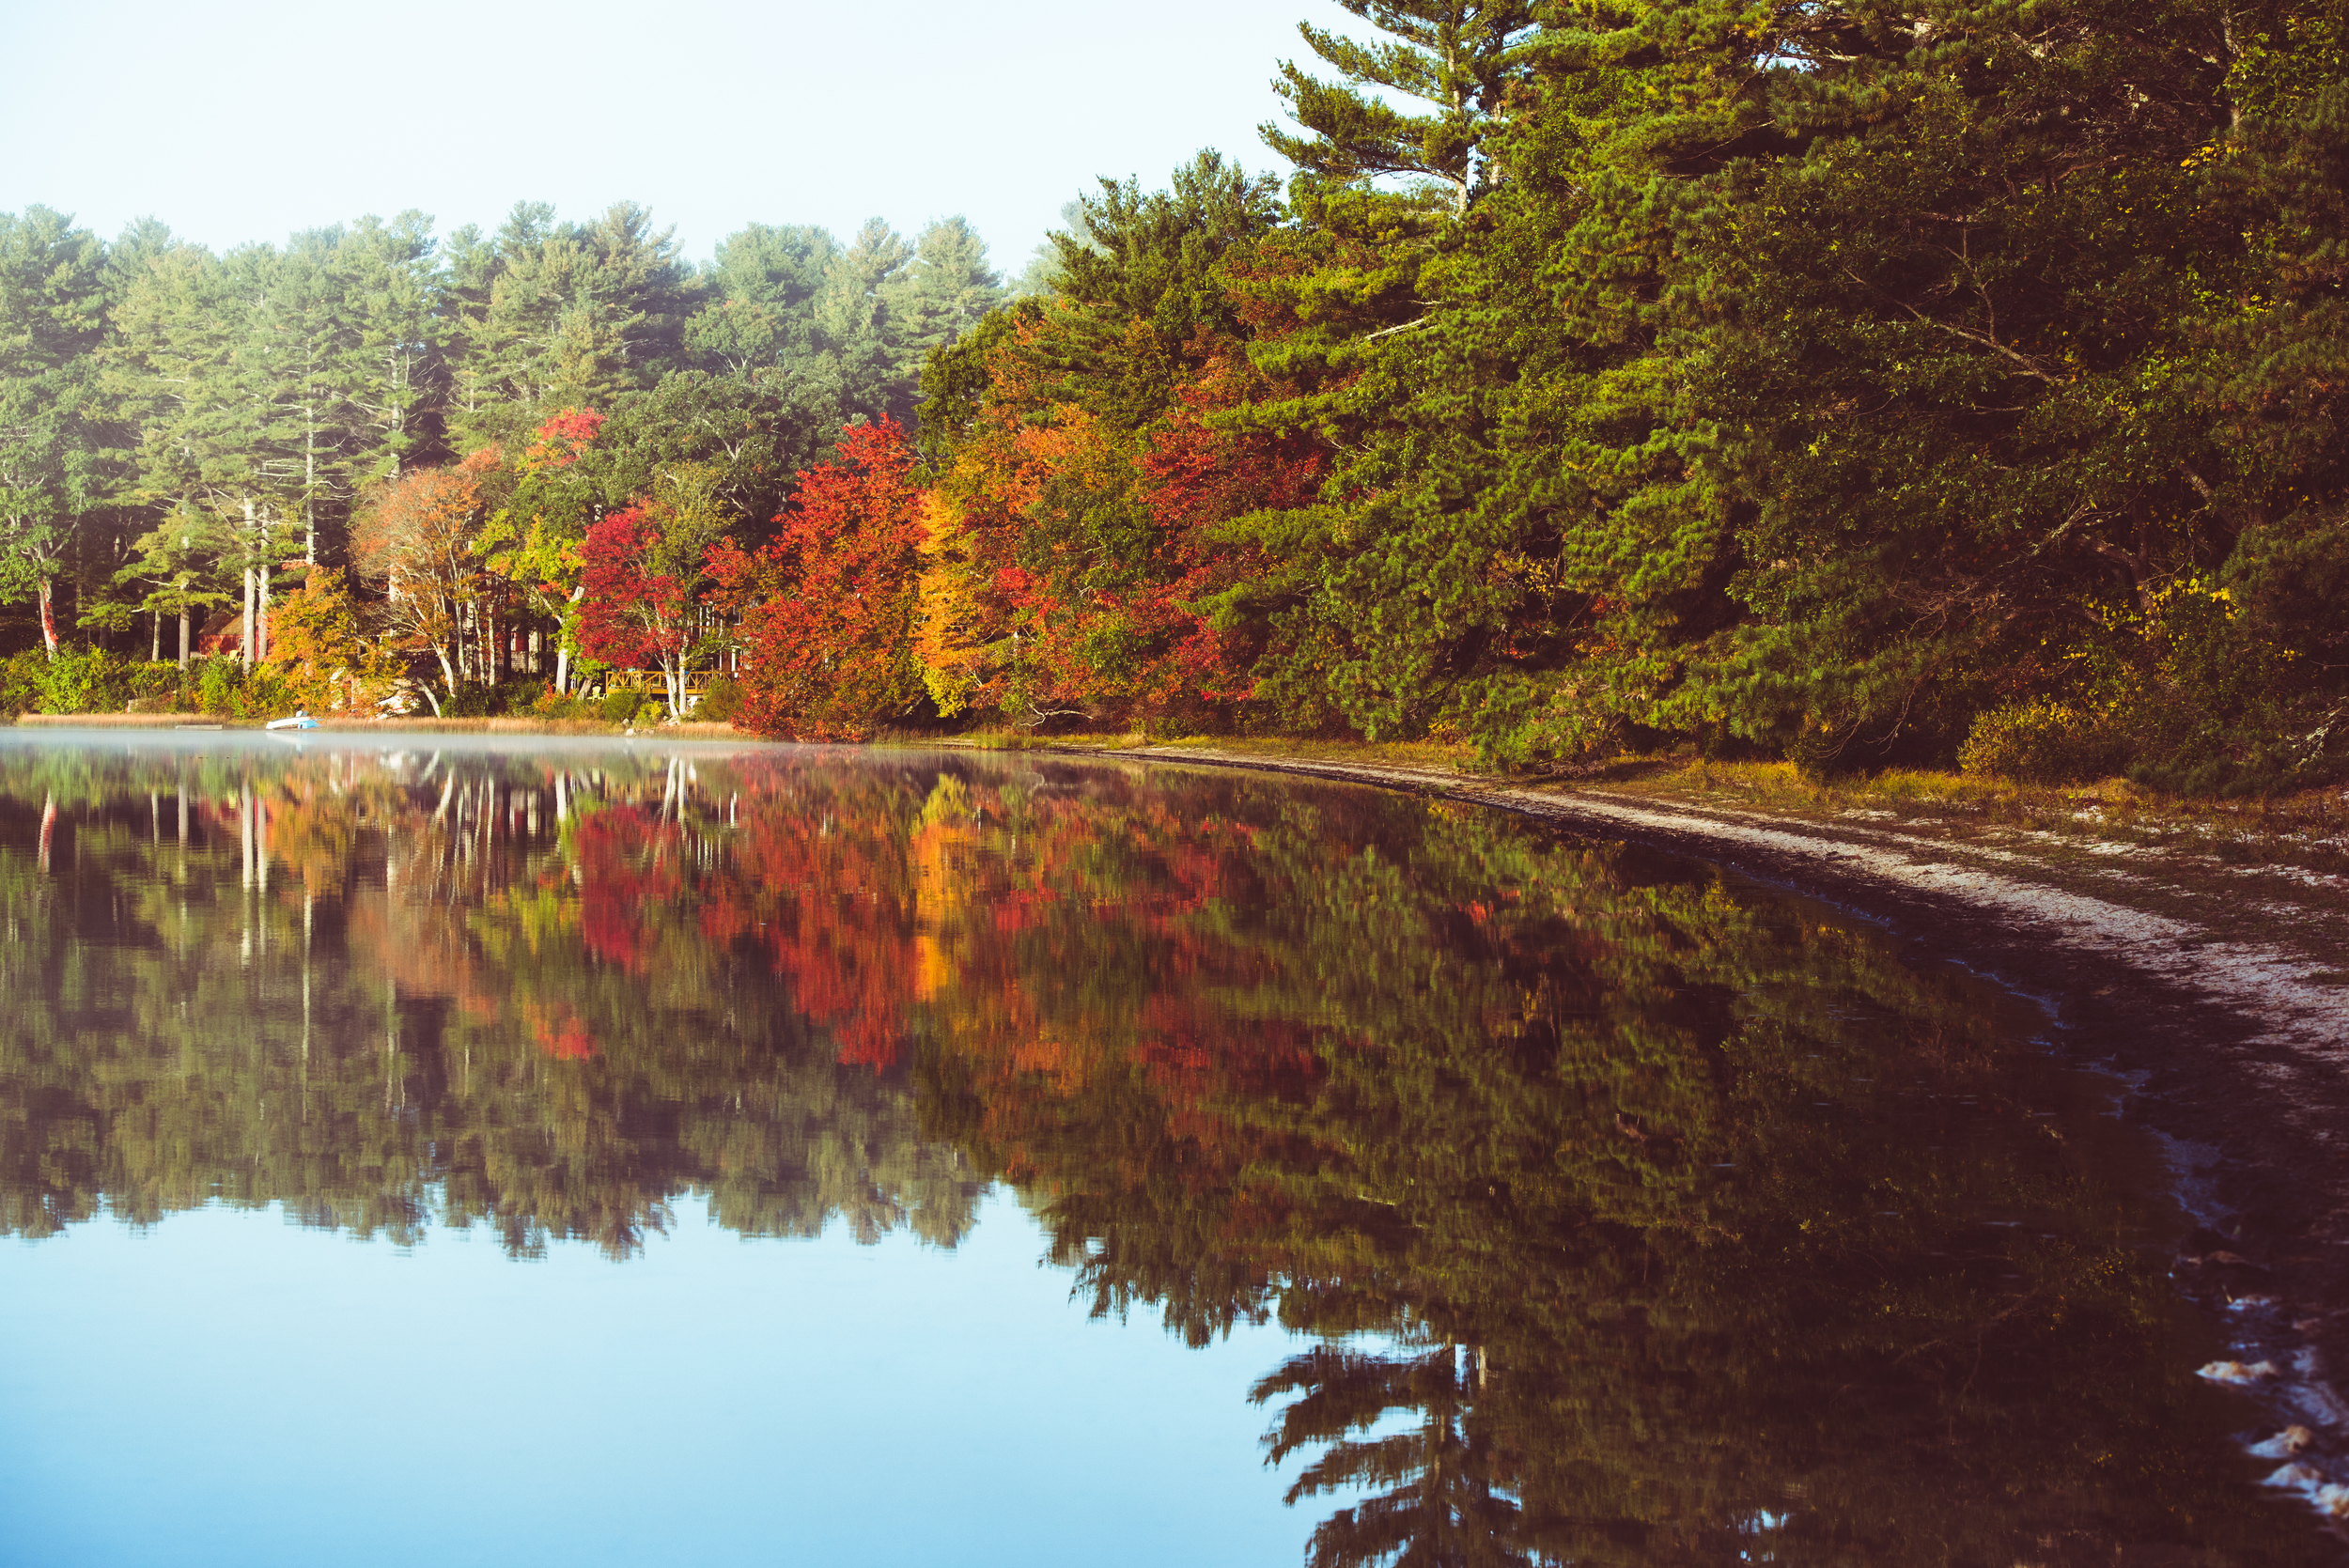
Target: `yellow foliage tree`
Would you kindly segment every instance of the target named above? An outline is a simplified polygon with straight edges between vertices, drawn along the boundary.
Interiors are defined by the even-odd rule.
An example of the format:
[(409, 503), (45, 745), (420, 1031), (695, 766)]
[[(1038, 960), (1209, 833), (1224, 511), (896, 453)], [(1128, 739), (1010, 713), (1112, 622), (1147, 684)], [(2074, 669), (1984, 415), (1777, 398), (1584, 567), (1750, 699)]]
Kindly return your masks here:
[(282, 671), (299, 700), (327, 711), (366, 707), (400, 668), (400, 661), (362, 631), (352, 599), (338, 572), (313, 566), (303, 589), (273, 603), (269, 615), (266, 663)]

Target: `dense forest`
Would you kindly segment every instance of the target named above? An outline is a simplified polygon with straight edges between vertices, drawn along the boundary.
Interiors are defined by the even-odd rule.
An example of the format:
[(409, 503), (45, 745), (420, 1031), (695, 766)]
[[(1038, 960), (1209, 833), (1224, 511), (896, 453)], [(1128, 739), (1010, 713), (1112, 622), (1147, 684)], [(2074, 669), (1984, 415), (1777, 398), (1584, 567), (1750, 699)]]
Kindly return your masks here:
[[(2349, 4), (2326, 0), (1341, 0), (1375, 43), (1304, 27), (1305, 61), (1277, 68), (1285, 184), (1205, 152), (1160, 190), (1106, 180), (1011, 291), (958, 222), (906, 241), (876, 223), (846, 247), (817, 230), (749, 227), (696, 269), (629, 206), (579, 226), (525, 205), (495, 237), (371, 221), (216, 257), (141, 225), (109, 245), (37, 208), (0, 225), (0, 587), (39, 612), (7, 687), (20, 706), (178, 700), (373, 705), (398, 679), (431, 706), (566, 706), (605, 669), (660, 671), (675, 711), (722, 665), (723, 710), (765, 733), (841, 737), (942, 721), (1433, 738), (1534, 768), (1664, 743), (1839, 769), (1940, 763), (2050, 781), (2123, 771), (2176, 789), (2270, 790), (2335, 778), (2349, 762)], [(236, 649), (235, 669), (191, 666), (188, 640)]]

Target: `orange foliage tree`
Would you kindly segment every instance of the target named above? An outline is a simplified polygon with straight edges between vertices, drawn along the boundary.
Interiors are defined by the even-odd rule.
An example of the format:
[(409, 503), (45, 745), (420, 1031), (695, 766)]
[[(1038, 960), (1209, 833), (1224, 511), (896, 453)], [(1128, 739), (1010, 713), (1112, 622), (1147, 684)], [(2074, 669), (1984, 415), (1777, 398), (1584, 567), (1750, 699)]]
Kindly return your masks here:
[(1266, 392), (1237, 344), (1203, 336), (1190, 349), (1198, 368), (1178, 373), (1165, 414), (1134, 430), (1062, 398), (1050, 366), (1050, 322), (1031, 324), (990, 355), (988, 397), (959, 439), (933, 497), (933, 525), (925, 545), (918, 648), (926, 682), (942, 713), (990, 707), (1027, 723), (1068, 713), (1111, 722), (1170, 717), (1230, 719), (1254, 693), (1253, 668), (1264, 648), (1257, 600), (1272, 566), (1261, 538), (1283, 517), (1315, 504), (1327, 458), (1305, 436), (1231, 427), (1218, 417)]
[[(413, 470), (380, 492), (352, 522), (352, 556), (366, 581), (381, 586), (387, 596), (386, 616), (397, 647), (434, 654), (452, 699), (460, 684), (454, 655), (482, 585), (482, 563), (473, 547), (483, 520), (482, 478), (501, 461), (497, 448), (489, 446), (453, 468)], [(437, 714), (440, 705), (428, 684), (424, 689)]]
[(391, 675), (397, 665), (377, 642), (363, 633), (350, 593), (338, 570), (312, 566), (302, 591), (275, 601), (269, 610), (265, 661), (288, 672), (302, 702), (329, 708), (360, 706), (366, 701), (366, 687)]

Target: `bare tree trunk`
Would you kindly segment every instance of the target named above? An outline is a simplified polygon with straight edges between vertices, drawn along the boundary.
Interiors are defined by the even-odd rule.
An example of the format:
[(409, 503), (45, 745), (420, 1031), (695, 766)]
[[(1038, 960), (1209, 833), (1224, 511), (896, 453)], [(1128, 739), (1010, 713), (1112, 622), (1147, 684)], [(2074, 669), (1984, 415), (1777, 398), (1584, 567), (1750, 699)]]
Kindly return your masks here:
[(183, 675), (188, 668), (191, 657), (192, 636), (191, 611), (183, 607), (179, 617), (179, 665)]
[(315, 567), (318, 561), (315, 502), (317, 432), (315, 403), (305, 403), (305, 450), (304, 519), (306, 537), (305, 551), (305, 564)]
[(58, 655), (59, 645), (54, 614), (54, 580), (44, 575), (39, 581), (38, 590), (39, 610), (45, 647), (48, 657), (54, 660)]
[(243, 546), (247, 560), (242, 572), (242, 630), (241, 642), (241, 658), (248, 671), (255, 662), (256, 653), (255, 623), (256, 616), (255, 574), (251, 560), (253, 536), (257, 530), (252, 499), (246, 498), (243, 503), (245, 532)]
[(261, 563), (258, 570), (257, 597), (258, 615), (255, 630), (256, 660), (266, 663), (269, 648), (269, 633), (268, 619), (272, 602), (272, 578), (273, 574), (273, 545), (269, 536), (271, 532), (265, 522)]
[(161, 655), (162, 616), (159, 609), (152, 613), (152, 633), (149, 663), (160, 662)]

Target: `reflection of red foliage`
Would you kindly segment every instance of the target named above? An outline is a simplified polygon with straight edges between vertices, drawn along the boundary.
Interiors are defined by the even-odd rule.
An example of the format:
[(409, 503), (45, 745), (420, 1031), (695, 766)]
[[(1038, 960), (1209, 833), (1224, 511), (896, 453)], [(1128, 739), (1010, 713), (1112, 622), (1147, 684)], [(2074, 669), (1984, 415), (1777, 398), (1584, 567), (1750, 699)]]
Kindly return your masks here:
[(664, 831), (656, 815), (642, 806), (624, 806), (589, 814), (581, 821), (577, 841), (583, 939), (594, 956), (641, 973), (646, 960), (644, 910), (675, 900), (683, 890), (680, 854), (672, 831)]
[(526, 1004), (522, 1011), (533, 1025), (536, 1041), (543, 1050), (555, 1059), (568, 1061), (584, 1060), (596, 1054), (596, 1043), (588, 1029), (559, 1001), (551, 1008)]
[[(1236, 1017), (1221, 999), (1263, 984), (1265, 956), (1208, 911), (1265, 903), (1251, 831), (1213, 817), (1185, 816), (1146, 790), (1130, 799), (1053, 797), (1027, 801), (1016, 852), (1002, 836), (958, 858), (951, 907), (920, 910), (925, 941), (952, 959), (950, 970), (929, 979), (928, 1024), (973, 1084), (982, 1132), (995, 1160), (1012, 1180), (1054, 1180), (1065, 1158), (1081, 1148), (1092, 1181), (1108, 1166), (1137, 1186), (1172, 1180), (1194, 1194), (1241, 1188), (1251, 1165), (1283, 1162), (1297, 1135), (1272, 1130), (1252, 1114), (1267, 1104), (1309, 1102), (1323, 1071), (1315, 1030), (1299, 1020)], [(1262, 1214), (1278, 1210), (1284, 1201), (1268, 1191), (1255, 1198)]]
[(841, 1062), (887, 1068), (898, 1059), (904, 1010), (914, 984), (914, 877), (905, 832), (913, 807), (901, 784), (867, 775), (829, 778), (783, 771), (747, 803), (735, 849), (723, 876), (704, 880), (701, 929), (712, 941), (754, 940), (766, 950), (776, 971), (790, 977), (800, 1011), (834, 1032)]

